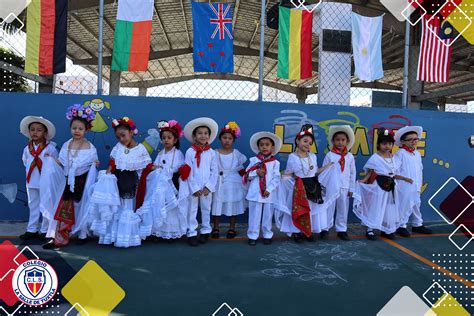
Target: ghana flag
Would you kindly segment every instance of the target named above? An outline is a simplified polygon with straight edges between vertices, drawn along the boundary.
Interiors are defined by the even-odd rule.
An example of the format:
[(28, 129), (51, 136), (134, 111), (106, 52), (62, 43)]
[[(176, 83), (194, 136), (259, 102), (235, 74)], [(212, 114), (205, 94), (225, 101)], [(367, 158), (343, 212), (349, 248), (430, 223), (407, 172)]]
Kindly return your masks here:
[(279, 8), (279, 32), (277, 77), (292, 80), (300, 80), (312, 77), (312, 25), (313, 13), (306, 10), (298, 9), (292, 9), (281, 6)]
[(146, 71), (148, 67), (149, 54), (150, 50), (150, 41), (152, 29), (152, 23), (154, 0), (119, 0), (115, 29), (112, 62), (111, 69), (118, 71)]
[(65, 72), (67, 32), (67, 0), (32, 0), (27, 9), (27, 23), (26, 28), (27, 34), (25, 64), (25, 72), (42, 75), (50, 75)]

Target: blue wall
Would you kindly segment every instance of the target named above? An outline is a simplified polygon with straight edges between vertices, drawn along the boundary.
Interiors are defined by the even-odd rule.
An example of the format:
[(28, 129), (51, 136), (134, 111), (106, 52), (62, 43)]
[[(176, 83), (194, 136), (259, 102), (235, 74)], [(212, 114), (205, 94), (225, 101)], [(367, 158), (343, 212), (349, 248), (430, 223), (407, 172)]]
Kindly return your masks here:
[[(426, 139), (420, 143), (424, 152), (424, 180), (426, 188), (423, 194), (423, 215), (426, 220), (440, 220), (439, 216), (428, 206), (427, 200), (451, 175), (461, 181), (465, 176), (474, 174), (474, 150), (468, 146), (468, 137), (474, 134), (474, 115), (393, 109), (363, 108), (340, 106), (308, 105), (235, 101), (155, 98), (135, 97), (114, 97), (104, 96), (101, 100), (109, 102), (110, 108), (105, 107), (99, 112), (108, 125), (113, 118), (128, 115), (136, 121), (139, 130), (138, 141), (144, 141), (148, 134), (148, 129), (156, 128), (157, 121), (164, 119), (176, 119), (184, 126), (189, 120), (201, 116), (213, 117), (221, 127), (230, 120), (236, 120), (242, 129), (242, 137), (237, 140), (236, 147), (250, 158), (252, 154), (248, 142), (251, 135), (255, 132), (263, 130), (273, 130), (279, 132), (287, 144), (284, 150), (289, 151), (294, 138), (302, 123), (313, 123), (317, 136), (317, 153), (319, 165), (323, 161), (327, 144), (326, 135), (327, 128), (332, 124), (349, 124), (358, 130), (358, 139), (363, 142), (357, 147), (356, 162), (359, 173), (373, 150), (371, 133), (374, 127), (380, 126), (395, 128), (408, 124), (422, 125), (426, 134)], [(26, 201), (24, 171), (21, 160), (22, 151), (27, 141), (19, 132), (19, 123), (25, 115), (40, 115), (49, 119), (56, 125), (57, 134), (54, 140), (59, 146), (70, 137), (68, 122), (65, 117), (66, 107), (74, 103), (84, 103), (92, 100), (95, 96), (79, 95), (65, 95), (0, 93), (0, 111), (3, 128), (0, 183), (17, 183), (20, 191), (14, 204), (10, 204), (4, 197), (0, 195), (0, 220), (26, 220), (28, 216), (28, 209), (23, 201)], [(117, 143), (110, 127), (107, 131), (98, 133), (89, 133), (88, 137), (98, 149), (102, 169), (106, 166), (110, 149)], [(279, 158), (284, 169), (287, 154), (280, 153)], [(189, 145), (184, 139), (181, 150), (186, 150)], [(220, 145), (215, 142), (212, 147)]]

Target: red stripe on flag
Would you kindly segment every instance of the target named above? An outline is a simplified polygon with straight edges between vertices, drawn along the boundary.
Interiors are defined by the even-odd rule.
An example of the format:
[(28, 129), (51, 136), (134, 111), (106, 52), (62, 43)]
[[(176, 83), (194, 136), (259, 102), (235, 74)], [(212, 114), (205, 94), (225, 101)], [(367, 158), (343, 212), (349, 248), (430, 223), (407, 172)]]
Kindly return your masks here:
[(139, 22), (133, 22), (132, 38), (130, 47), (130, 51), (129, 64), (128, 71), (146, 71), (148, 67), (149, 54), (150, 50), (150, 42), (152, 27), (152, 21), (143, 21)]
[(305, 10), (302, 13), (301, 31), (300, 58), (301, 59), (300, 64), (300, 75), (302, 79), (310, 78), (312, 75), (312, 24), (313, 14)]
[(39, 59), (39, 63), (38, 70), (40, 75), (48, 75), (52, 74), (53, 70), (54, 37), (55, 25), (55, 0), (41, 0), (41, 23), (40, 36)]

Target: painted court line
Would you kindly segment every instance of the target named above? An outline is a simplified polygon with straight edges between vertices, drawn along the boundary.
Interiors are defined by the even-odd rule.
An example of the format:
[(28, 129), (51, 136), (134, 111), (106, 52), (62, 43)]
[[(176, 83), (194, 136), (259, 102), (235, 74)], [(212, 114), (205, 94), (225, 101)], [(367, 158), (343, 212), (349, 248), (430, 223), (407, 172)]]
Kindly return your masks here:
[(462, 283), (471, 289), (474, 288), (474, 283), (473, 283), (446, 269), (421, 256), (417, 254), (409, 249), (393, 241), (388, 239), (382, 238), (383, 241), (389, 244), (407, 254), (428, 265), (444, 273), (446, 276), (451, 278), (457, 281)]

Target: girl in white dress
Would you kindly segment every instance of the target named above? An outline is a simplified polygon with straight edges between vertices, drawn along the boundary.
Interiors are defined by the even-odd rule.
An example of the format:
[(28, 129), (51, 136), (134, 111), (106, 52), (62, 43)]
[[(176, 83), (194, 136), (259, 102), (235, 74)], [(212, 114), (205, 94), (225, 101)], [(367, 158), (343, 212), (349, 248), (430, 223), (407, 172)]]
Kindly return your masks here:
[(66, 183), (63, 194), (58, 206), (54, 217), (56, 228), (54, 239), (46, 243), (42, 248), (49, 249), (55, 247), (65, 246), (69, 243), (71, 235), (78, 235), (78, 244), (84, 244), (89, 233), (89, 224), (88, 203), (91, 193), (91, 189), (96, 180), (97, 174), (97, 167), (99, 163), (96, 148), (85, 137), (86, 132), (92, 127), (91, 123), (95, 117), (95, 113), (91, 109), (79, 104), (75, 104), (69, 108), (66, 115), (70, 122), (72, 138), (62, 145), (59, 155), (58, 163), (63, 169), (66, 179)]
[(230, 224), (226, 237), (231, 239), (235, 237), (237, 233), (235, 229), (236, 220), (236, 216), (244, 213), (246, 208), (246, 188), (242, 182), (242, 177), (245, 172), (243, 165), (248, 159), (236, 149), (232, 148), (236, 138), (240, 137), (240, 129), (236, 122), (228, 122), (221, 130), (219, 136), (222, 146), (220, 149), (216, 150), (216, 155), (218, 163), (219, 175), (215, 192), (213, 196), (212, 212), (213, 218), (213, 229), (210, 237), (217, 239), (220, 235), (219, 224), (221, 215), (230, 216)]
[(119, 196), (120, 205), (116, 207), (116, 201), (113, 200), (107, 201), (94, 200), (94, 209), (110, 209), (114, 213), (99, 217), (106, 222), (101, 224), (94, 223), (95, 234), (99, 236), (99, 244), (113, 244), (117, 247), (124, 247), (137, 246), (141, 245), (140, 226), (142, 219), (135, 211), (141, 207), (143, 203), (146, 191), (147, 176), (152, 171), (153, 165), (147, 150), (143, 145), (136, 142), (133, 137), (138, 131), (133, 120), (127, 117), (117, 120), (113, 120), (112, 125), (116, 136), (119, 141), (112, 150), (110, 156), (109, 166), (103, 178), (99, 178), (101, 185), (97, 183), (94, 189), (94, 195)]
[(305, 238), (309, 241), (314, 241), (313, 233), (321, 233), (321, 231), (328, 229), (327, 224), (327, 211), (322, 207), (323, 197), (317, 176), (333, 163), (329, 163), (328, 166), (318, 169), (317, 158), (315, 154), (309, 151), (314, 142), (313, 126), (309, 125), (304, 125), (301, 131), (295, 138), (296, 151), (289, 155), (286, 168), (283, 179), (283, 184), (287, 190), (286, 197), (288, 212), (277, 212), (276, 217), (280, 230), (290, 236), (297, 242), (302, 242)]
[(378, 131), (377, 146), (377, 153), (371, 156), (363, 168), (367, 174), (364, 178), (356, 184), (356, 189), (354, 195), (354, 203), (353, 212), (357, 215), (364, 225), (368, 227), (366, 235), (369, 240), (374, 240), (377, 238), (372, 230), (377, 229), (381, 231), (381, 236), (391, 239), (395, 239), (394, 233), (401, 224), (402, 217), (402, 213), (400, 209), (398, 191), (394, 188), (399, 180), (405, 181), (411, 183), (412, 180), (399, 175), (400, 161), (397, 157), (392, 154), (392, 150), (394, 142), (394, 133), (388, 129), (382, 128)]

